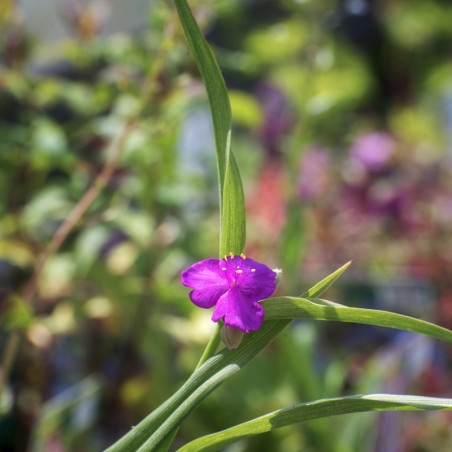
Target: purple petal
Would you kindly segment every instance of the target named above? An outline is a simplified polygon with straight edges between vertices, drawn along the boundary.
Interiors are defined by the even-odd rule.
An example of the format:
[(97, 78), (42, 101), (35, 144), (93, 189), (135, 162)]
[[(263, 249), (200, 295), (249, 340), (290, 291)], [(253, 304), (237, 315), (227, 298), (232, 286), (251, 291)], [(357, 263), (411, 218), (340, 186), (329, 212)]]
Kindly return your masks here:
[(237, 287), (233, 287), (220, 297), (218, 301), (211, 320), (217, 322), (223, 318), (224, 318), (224, 324), (231, 327), (237, 328), (246, 333), (253, 330), (258, 330), (262, 325), (264, 317), (264, 310), (260, 304), (247, 298)]
[(272, 295), (276, 288), (276, 273), (265, 265), (248, 258), (244, 259), (238, 256), (237, 256), (232, 259), (228, 259), (228, 274), (229, 272), (229, 268), (233, 266), (235, 272), (239, 271), (236, 277), (236, 284), (245, 297), (257, 302)]
[(181, 274), (181, 281), (183, 285), (193, 288), (189, 295), (192, 302), (196, 305), (203, 308), (210, 308), (216, 304), (218, 300), (229, 288), (227, 279), (225, 273), (221, 268), (223, 261), (216, 259), (206, 259), (192, 265)]

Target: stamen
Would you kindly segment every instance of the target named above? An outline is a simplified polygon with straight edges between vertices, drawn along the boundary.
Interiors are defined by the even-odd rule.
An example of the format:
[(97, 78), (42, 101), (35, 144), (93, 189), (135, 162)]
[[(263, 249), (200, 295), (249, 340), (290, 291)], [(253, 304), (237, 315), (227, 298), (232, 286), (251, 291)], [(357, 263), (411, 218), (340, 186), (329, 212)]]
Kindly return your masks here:
[(230, 251), (229, 256), (231, 259), (234, 258), (234, 254), (231, 252)]
[(241, 270), (238, 270), (234, 271), (238, 274), (240, 274), (244, 272)]
[(252, 272), (256, 272), (256, 269), (252, 268), (251, 271)]
[(241, 252), (240, 257), (245, 260), (246, 258), (245, 254), (243, 252), (242, 254)]
[(224, 267), (222, 267), (221, 270), (225, 271), (228, 270)]
[(237, 269), (240, 269), (240, 267), (241, 266), (237, 265)]

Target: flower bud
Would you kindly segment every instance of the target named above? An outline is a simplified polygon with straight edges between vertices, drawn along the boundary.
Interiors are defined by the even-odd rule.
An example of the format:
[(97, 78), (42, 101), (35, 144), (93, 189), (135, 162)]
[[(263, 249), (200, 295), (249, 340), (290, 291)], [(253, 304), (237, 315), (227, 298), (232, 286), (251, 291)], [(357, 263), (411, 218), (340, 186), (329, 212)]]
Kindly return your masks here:
[(241, 342), (243, 337), (243, 333), (240, 329), (224, 325), (221, 330), (221, 338), (223, 342), (229, 350), (237, 349)]

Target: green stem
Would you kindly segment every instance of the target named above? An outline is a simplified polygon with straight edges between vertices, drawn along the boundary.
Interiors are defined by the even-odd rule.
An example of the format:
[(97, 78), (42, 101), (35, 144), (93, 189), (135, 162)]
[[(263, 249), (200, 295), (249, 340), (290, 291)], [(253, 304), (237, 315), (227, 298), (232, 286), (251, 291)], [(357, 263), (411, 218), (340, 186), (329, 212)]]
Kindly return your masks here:
[(220, 336), (221, 326), (223, 326), (219, 323), (218, 322), (216, 328), (207, 345), (197, 365), (195, 370), (199, 368), (202, 364), (215, 354), (216, 350), (217, 350), (220, 343), (221, 338)]
[[(220, 334), (222, 325), (217, 322), (217, 326), (206, 347), (195, 369), (195, 371), (205, 362), (214, 355), (217, 350), (221, 340)], [(158, 452), (166, 452), (169, 448), (173, 441), (179, 429), (175, 428), (171, 433), (167, 435), (167, 436), (163, 442), (159, 447)]]

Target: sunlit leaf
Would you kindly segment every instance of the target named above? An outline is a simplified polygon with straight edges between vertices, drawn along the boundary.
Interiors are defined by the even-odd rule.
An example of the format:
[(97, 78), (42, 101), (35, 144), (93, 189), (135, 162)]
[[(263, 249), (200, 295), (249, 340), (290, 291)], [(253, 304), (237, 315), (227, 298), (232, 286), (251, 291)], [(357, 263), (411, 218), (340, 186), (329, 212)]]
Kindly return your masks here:
[(178, 449), (180, 452), (201, 451), (214, 451), (239, 440), (303, 421), (331, 416), (368, 411), (407, 411), (430, 410), (452, 410), (452, 399), (415, 396), (411, 395), (372, 394), (319, 400), (295, 405), (295, 406), (272, 412), (260, 417), (219, 432), (199, 438)]
[(336, 303), (315, 298), (278, 297), (262, 301), (262, 304), (265, 310), (265, 315), (267, 320), (293, 319), (298, 318), (335, 321), (356, 323), (372, 325), (392, 328), (424, 334), (440, 340), (452, 343), (452, 331), (431, 323), (411, 317), (396, 313), (378, 310), (349, 307)]
[(224, 79), (212, 52), (200, 31), (186, 0), (175, 0), (175, 4), (189, 45), (205, 85), (211, 110), (215, 139), (217, 156), (220, 191), (221, 232), (220, 247), (220, 257), (231, 252), (237, 254), (244, 252), (246, 231), (244, 198), (242, 185), (238, 168), (231, 150), (231, 109)]

